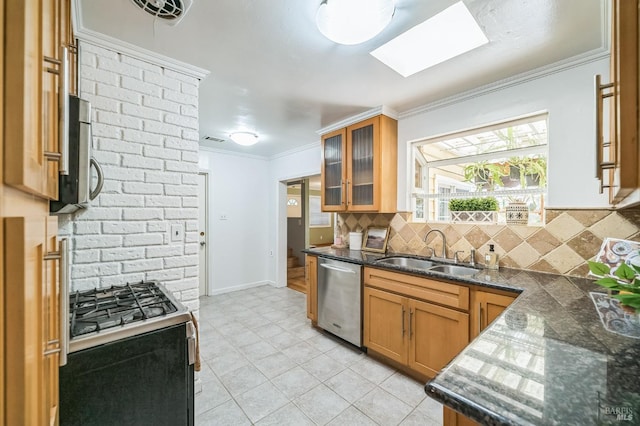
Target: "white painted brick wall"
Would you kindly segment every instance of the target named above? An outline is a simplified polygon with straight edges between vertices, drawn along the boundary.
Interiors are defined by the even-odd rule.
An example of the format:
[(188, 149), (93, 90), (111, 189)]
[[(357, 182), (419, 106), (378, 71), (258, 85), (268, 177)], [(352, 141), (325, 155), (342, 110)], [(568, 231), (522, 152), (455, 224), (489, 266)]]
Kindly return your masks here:
[[(61, 222), (61, 234), (70, 235), (72, 242), (72, 291), (123, 284), (144, 279), (160, 281), (191, 310), (198, 310), (198, 300), (197, 186), (198, 160), (198, 79), (91, 44), (82, 42), (80, 52), (80, 79), (81, 97), (90, 101), (93, 108), (93, 154), (103, 165), (105, 180), (103, 192), (92, 203), (91, 208)], [(172, 224), (181, 224), (186, 233), (182, 241), (172, 242), (169, 233)]]

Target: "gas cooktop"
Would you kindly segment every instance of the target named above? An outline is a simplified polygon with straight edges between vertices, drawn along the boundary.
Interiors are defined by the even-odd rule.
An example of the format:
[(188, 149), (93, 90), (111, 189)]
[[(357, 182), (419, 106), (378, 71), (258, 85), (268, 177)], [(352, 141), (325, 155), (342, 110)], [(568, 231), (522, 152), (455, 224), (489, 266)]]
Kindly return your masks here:
[(102, 344), (191, 320), (190, 313), (160, 284), (156, 281), (143, 281), (136, 283), (128, 283), (122, 286), (116, 286), (75, 292), (70, 294), (70, 352)]

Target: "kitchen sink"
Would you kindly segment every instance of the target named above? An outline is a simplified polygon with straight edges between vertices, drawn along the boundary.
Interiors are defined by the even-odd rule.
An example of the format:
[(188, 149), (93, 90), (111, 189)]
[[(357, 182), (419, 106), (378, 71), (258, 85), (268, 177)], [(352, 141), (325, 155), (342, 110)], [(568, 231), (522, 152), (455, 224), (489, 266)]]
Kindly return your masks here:
[(377, 263), (383, 263), (401, 266), (403, 267), (421, 269), (428, 269), (433, 267), (434, 263), (428, 260), (420, 259), (409, 257), (403, 257), (399, 256), (395, 257), (384, 258), (377, 261)]
[(453, 265), (439, 265), (428, 268), (429, 271), (445, 273), (446, 274), (458, 276), (468, 276), (476, 274), (478, 270), (473, 268), (461, 266)]

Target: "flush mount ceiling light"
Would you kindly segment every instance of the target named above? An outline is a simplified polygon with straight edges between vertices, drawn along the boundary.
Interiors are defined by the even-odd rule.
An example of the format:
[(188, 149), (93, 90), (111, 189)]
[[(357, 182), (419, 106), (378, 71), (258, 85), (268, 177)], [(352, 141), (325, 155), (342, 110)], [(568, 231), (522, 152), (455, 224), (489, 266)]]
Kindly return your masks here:
[(330, 40), (340, 44), (353, 45), (367, 41), (381, 32), (389, 23), (395, 11), (395, 0), (323, 0), (316, 14), (316, 24), (321, 33)]
[(436, 15), (409, 30), (371, 52), (373, 56), (403, 76), (407, 77), (425, 69), (467, 52), (487, 43), (487, 38), (465, 5), (460, 1)]
[(250, 132), (235, 132), (230, 134), (230, 139), (237, 144), (245, 146), (249, 146), (253, 145), (258, 142), (258, 135), (254, 133)]

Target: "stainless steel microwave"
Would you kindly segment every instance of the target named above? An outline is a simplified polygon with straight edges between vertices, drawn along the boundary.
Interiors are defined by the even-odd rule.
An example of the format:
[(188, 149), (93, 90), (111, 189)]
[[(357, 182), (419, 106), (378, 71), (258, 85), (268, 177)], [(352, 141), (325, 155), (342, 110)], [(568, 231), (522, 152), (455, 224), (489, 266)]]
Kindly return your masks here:
[[(91, 155), (92, 142), (91, 123), (91, 104), (87, 101), (70, 94), (68, 108), (68, 140), (69, 166), (67, 175), (59, 174), (59, 199), (50, 203), (50, 213), (55, 214), (68, 214), (84, 208), (88, 208), (91, 200), (95, 199), (102, 189), (104, 178), (101, 167)], [(96, 186), (92, 190), (92, 166), (95, 170), (97, 178)]]

